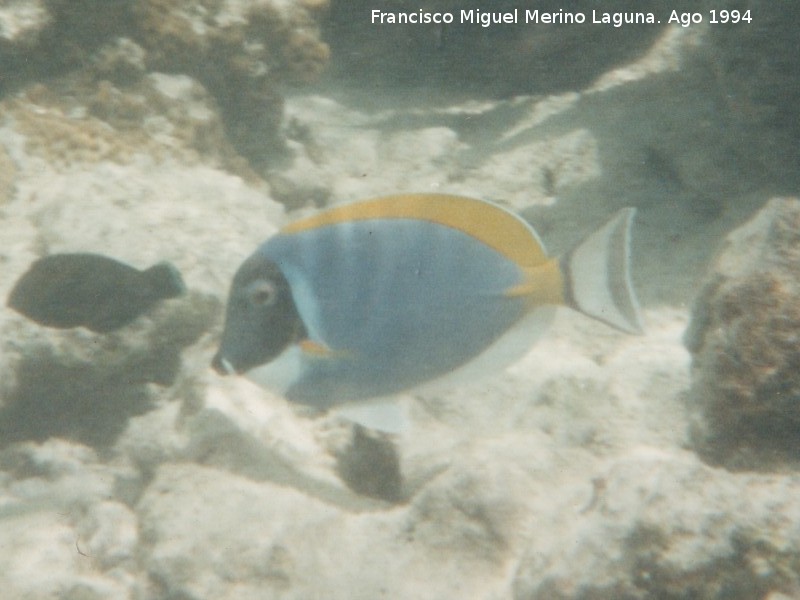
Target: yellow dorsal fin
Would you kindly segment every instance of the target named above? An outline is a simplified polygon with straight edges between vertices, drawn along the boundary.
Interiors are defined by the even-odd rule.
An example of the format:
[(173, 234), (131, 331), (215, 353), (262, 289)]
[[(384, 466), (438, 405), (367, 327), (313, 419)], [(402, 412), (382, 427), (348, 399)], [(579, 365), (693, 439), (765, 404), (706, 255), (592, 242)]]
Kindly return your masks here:
[(371, 200), (338, 206), (314, 216), (300, 220), (285, 227), (282, 232), (290, 234), (349, 221), (383, 219), (417, 219), (441, 224), (466, 233), (499, 252), (522, 267), (534, 267), (548, 261), (542, 244), (535, 232), (522, 218), (490, 202), (458, 196), (439, 194), (410, 194), (383, 197)]

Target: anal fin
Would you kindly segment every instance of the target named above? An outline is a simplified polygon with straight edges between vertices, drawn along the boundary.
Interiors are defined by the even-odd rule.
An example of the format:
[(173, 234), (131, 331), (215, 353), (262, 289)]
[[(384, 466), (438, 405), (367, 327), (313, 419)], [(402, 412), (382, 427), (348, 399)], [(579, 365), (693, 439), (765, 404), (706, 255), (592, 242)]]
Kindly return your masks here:
[(409, 420), (405, 404), (395, 397), (388, 397), (361, 402), (355, 402), (342, 405), (333, 410), (335, 414), (366, 428), (391, 434), (401, 434), (409, 429)]

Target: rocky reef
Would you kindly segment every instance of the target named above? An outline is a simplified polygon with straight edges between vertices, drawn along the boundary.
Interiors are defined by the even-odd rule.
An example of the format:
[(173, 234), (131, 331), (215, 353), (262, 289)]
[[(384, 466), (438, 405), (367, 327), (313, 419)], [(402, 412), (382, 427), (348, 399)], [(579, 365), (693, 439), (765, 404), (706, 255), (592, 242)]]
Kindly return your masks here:
[(127, 330), (124, 335), (95, 335), (86, 331), (50, 332), (24, 321), (5, 331), (6, 336), (13, 335), (14, 345), (25, 347), (23, 354), (6, 345), (4, 354), (10, 359), (4, 366), (14, 377), (6, 377), (3, 383), (4, 392), (0, 406), (0, 437), (4, 446), (22, 440), (42, 441), (54, 437), (69, 439), (97, 448), (110, 448), (126, 427), (130, 417), (146, 413), (156, 406), (157, 388), (180, 389), (184, 398), (191, 394), (191, 386), (181, 382), (181, 351), (197, 341), (207, 328), (207, 323), (219, 313), (220, 307), (216, 299), (195, 294), (190, 298), (174, 301)]
[(788, 198), (777, 198), (771, 200), (753, 219), (729, 235), (707, 278), (693, 309), (691, 323), (685, 339), (693, 358), (693, 383), (688, 398), (689, 409), (694, 416), (693, 440), (700, 453), (713, 462), (730, 468), (767, 469), (783, 465), (800, 466), (800, 449), (796, 443), (800, 434), (800, 291), (797, 278), (800, 267), (800, 200)]
[[(325, 2), (197, 2), (190, 0), (149, 0), (144, 2), (82, 0), (71, 2), (12, 3), (0, 9), (0, 63), (6, 76), (0, 84), (0, 94), (7, 95), (35, 84), (58, 96), (93, 97), (93, 115), (115, 129), (122, 125), (124, 131), (144, 127), (150, 93), (144, 75), (165, 73), (189, 77), (216, 103), (228, 142), (257, 169), (264, 169), (282, 146), (281, 128), (283, 86), (314, 81), (328, 61), (328, 47), (320, 40), (317, 20), (325, 6)], [(193, 138), (220, 134), (191, 131), (182, 134)]]
[(151, 70), (187, 74), (202, 82), (217, 101), (230, 139), (239, 152), (260, 168), (264, 167), (281, 143), (279, 129), (282, 122), (282, 84), (314, 81), (328, 62), (329, 49), (320, 39), (316, 18), (327, 3), (313, 0), (288, 3), (260, 0), (256, 2), (204, 2), (164, 0), (149, 0), (137, 4), (133, 11), (141, 42), (147, 53), (146, 62)]

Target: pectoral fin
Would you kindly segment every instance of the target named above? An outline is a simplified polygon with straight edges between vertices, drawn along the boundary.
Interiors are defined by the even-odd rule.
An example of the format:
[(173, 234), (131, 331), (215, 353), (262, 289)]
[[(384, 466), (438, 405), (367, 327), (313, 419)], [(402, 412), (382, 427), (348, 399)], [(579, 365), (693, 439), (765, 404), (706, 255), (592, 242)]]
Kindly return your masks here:
[(297, 342), (297, 346), (306, 357), (310, 358), (327, 359), (352, 357), (352, 352), (345, 350), (332, 349), (324, 343), (309, 339), (304, 339)]
[(322, 343), (309, 339), (304, 339), (298, 342), (298, 345), (302, 352), (307, 355), (321, 358), (333, 356), (334, 352), (329, 347)]

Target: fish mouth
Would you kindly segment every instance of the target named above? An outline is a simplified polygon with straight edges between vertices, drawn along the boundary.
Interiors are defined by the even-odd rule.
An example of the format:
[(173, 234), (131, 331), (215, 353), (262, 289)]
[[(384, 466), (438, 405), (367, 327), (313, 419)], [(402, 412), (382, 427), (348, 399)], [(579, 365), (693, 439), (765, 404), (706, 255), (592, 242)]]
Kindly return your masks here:
[(212, 360), (212, 368), (219, 374), (224, 376), (227, 375), (234, 375), (238, 373), (232, 363), (222, 355), (218, 353)]

